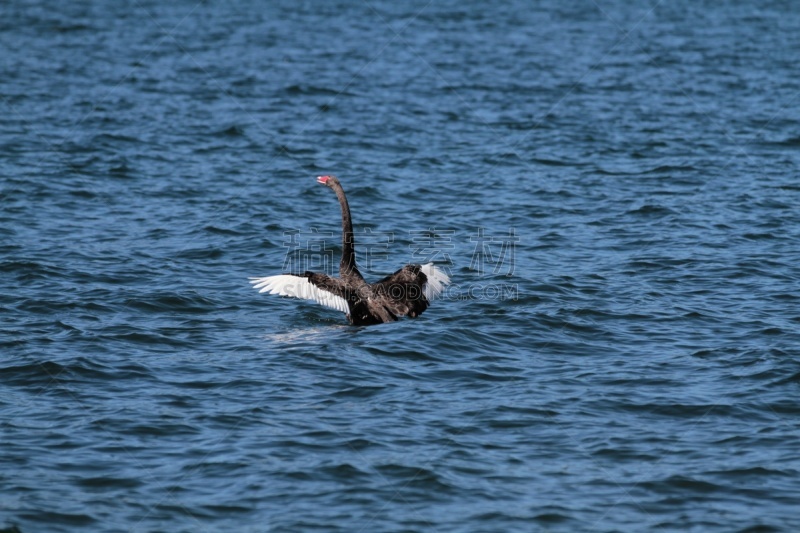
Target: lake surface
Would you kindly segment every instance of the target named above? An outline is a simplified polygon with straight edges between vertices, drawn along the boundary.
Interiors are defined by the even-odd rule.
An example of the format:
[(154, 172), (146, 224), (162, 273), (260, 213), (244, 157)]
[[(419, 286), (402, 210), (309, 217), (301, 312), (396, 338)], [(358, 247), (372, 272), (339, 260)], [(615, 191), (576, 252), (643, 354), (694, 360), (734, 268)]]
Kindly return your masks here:
[[(449, 1), (11, 2), (0, 6), (0, 528), (25, 533), (41, 531), (388, 531), (796, 531), (800, 526), (800, 139), (800, 12), (794, 2)], [(367, 278), (374, 281), (410, 262), (434, 261), (453, 277), (449, 292), (418, 319), (365, 328), (351, 327), (341, 313), (306, 302), (256, 293), (246, 279), (312, 267), (336, 273), (341, 228), (337, 199), (313, 179), (322, 173), (339, 175), (353, 210), (360, 263)]]

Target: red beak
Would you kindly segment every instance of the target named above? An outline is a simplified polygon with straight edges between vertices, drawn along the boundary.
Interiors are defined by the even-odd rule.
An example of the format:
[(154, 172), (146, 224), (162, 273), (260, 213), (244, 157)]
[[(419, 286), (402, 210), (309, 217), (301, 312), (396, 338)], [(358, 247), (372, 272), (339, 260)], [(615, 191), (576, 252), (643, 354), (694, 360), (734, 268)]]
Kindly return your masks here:
[(318, 177), (317, 178), (317, 182), (322, 184), (325, 185), (326, 185), (328, 180), (329, 180), (329, 176), (320, 176)]

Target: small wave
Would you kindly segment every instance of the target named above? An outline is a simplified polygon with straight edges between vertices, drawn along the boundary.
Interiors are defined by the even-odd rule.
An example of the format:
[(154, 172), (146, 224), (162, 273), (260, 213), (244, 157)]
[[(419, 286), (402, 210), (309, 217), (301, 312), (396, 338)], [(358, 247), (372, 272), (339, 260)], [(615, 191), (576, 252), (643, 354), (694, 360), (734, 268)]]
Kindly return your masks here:
[(130, 489), (139, 487), (143, 484), (141, 480), (129, 478), (116, 478), (108, 476), (96, 477), (80, 478), (74, 481), (77, 486), (89, 489), (103, 490), (110, 489)]
[(113, 369), (91, 361), (85, 358), (79, 358), (67, 364), (62, 364), (51, 360), (14, 366), (0, 367), (0, 376), (4, 377), (4, 382), (11, 384), (29, 386), (49, 386), (53, 384), (85, 381), (104, 382), (112, 380), (116, 377)]
[(663, 206), (654, 204), (645, 204), (640, 207), (626, 212), (626, 214), (651, 217), (661, 217), (676, 214), (673, 210)]
[(314, 148), (306, 147), (291, 147), (285, 144), (281, 144), (274, 147), (273, 152), (275, 155), (280, 156), (293, 155), (297, 156), (302, 155), (313, 155), (317, 152)]
[(766, 143), (767, 144), (775, 146), (791, 148), (796, 148), (800, 147), (800, 136), (793, 136), (779, 141), (775, 141)]
[(106, 133), (102, 133), (95, 136), (91, 139), (91, 143), (106, 146), (116, 145), (120, 143), (140, 143), (141, 139), (127, 135)]
[(574, 163), (569, 161), (563, 160), (552, 159), (544, 158), (536, 158), (532, 159), (532, 163), (537, 163), (541, 165), (561, 167), (566, 166), (578, 166)]
[(214, 234), (218, 235), (231, 236), (236, 236), (245, 235), (246, 233), (238, 231), (228, 228), (220, 228), (216, 226), (212, 225), (208, 225), (203, 228), (204, 231)]
[(464, 381), (471, 382), (480, 381), (497, 382), (516, 381), (520, 379), (516, 373), (509, 375), (491, 374), (491, 373), (472, 370), (438, 370), (425, 374), (433, 380), (454, 381)]
[(438, 361), (438, 358), (424, 351), (420, 346), (420, 350), (408, 349), (399, 350), (388, 348), (383, 348), (375, 346), (366, 346), (365, 348), (367, 352), (373, 355), (390, 358), (397, 358), (421, 361)]
[(641, 486), (657, 493), (673, 493), (677, 492), (681, 493), (690, 492), (705, 494), (715, 493), (723, 489), (721, 486), (710, 482), (693, 478), (688, 476), (678, 475), (674, 475), (665, 479), (657, 481), (644, 481), (640, 483)]
[(321, 87), (312, 85), (301, 85), (295, 84), (289, 86), (284, 89), (285, 93), (292, 95), (308, 95), (331, 96), (337, 97), (342, 96), (356, 96), (355, 94), (347, 91), (342, 91), (325, 87)]
[(339, 397), (344, 397), (367, 398), (377, 395), (386, 389), (388, 387), (382, 386), (368, 386), (360, 386), (350, 387), (333, 393), (332, 396)]
[(548, 512), (533, 516), (532, 519), (538, 522), (546, 524), (558, 524), (566, 522), (572, 521), (571, 517), (564, 514), (552, 512)]
[[(790, 469), (789, 471), (779, 470), (759, 466), (747, 468), (736, 468), (725, 470), (713, 470), (704, 473), (725, 478), (731, 478), (735, 480), (742, 480), (742, 478), (755, 478), (762, 479), (766, 477), (786, 477), (793, 478), (798, 474), (798, 470)], [(755, 480), (748, 480), (749, 483)]]
[(245, 136), (245, 131), (244, 127), (237, 125), (233, 125), (218, 131), (214, 134), (220, 137), (240, 137)]
[(348, 463), (341, 463), (339, 464), (324, 466), (319, 470), (319, 473), (333, 481), (347, 480), (349, 482), (356, 479), (367, 479), (371, 475)]
[(177, 255), (179, 258), (196, 260), (199, 259), (219, 259), (225, 255), (225, 250), (211, 246), (206, 248), (189, 249), (180, 251)]
[(503, 152), (490, 156), (486, 156), (481, 160), (486, 164), (494, 166), (507, 165), (521, 165), (525, 163), (517, 152)]
[(20, 513), (20, 517), (35, 523), (53, 524), (59, 527), (68, 526), (78, 527), (83, 526), (90, 526), (97, 523), (97, 519), (88, 514), (76, 513), (78, 514), (56, 512), (44, 510), (38, 510), (34, 513), (30, 512), (24, 512)]
[(380, 474), (390, 480), (401, 484), (405, 488), (420, 489), (433, 492), (425, 492), (425, 494), (444, 494), (453, 492), (454, 487), (445, 481), (437, 474), (433, 470), (423, 467), (410, 466), (393, 463), (379, 465), (375, 468)]
[(690, 165), (660, 165), (656, 167), (630, 170), (610, 169), (600, 167), (599, 166), (595, 172), (601, 175), (618, 176), (634, 176), (658, 174), (659, 175), (671, 175), (683, 173), (692, 172), (697, 170), (696, 168)]
[(20, 274), (22, 279), (37, 279), (53, 277), (63, 277), (65, 274), (59, 268), (40, 262), (29, 260), (12, 260), (0, 262), (0, 272), (4, 272)]
[(664, 174), (669, 173), (692, 172), (698, 170), (697, 168), (691, 165), (662, 165), (651, 169), (643, 171), (644, 174)]
[(174, 293), (161, 293), (133, 299), (129, 299), (125, 301), (124, 305), (129, 308), (152, 312), (159, 312), (194, 313), (198, 314), (211, 312), (216, 309), (216, 304), (210, 299), (195, 293), (178, 294)]

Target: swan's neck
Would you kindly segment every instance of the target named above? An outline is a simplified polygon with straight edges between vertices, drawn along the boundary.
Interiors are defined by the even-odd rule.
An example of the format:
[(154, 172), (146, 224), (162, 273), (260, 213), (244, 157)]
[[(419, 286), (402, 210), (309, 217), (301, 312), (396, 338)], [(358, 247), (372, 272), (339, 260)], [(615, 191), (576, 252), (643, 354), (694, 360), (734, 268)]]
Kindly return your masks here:
[(350, 209), (343, 188), (339, 185), (334, 189), (340, 204), (342, 213), (342, 256), (340, 264), (340, 277), (356, 274), (360, 278), (360, 274), (357, 269), (355, 260), (354, 237)]

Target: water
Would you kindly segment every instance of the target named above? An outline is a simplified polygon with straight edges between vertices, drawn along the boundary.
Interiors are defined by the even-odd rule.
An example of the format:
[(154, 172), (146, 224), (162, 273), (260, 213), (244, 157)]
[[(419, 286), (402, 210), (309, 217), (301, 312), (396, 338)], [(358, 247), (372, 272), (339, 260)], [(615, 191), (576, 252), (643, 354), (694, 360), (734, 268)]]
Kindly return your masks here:
[[(24, 531), (794, 531), (800, 524), (799, 350), (800, 204), (800, 88), (796, 74), (800, 16), (792, 2), (501, 2), (166, 2), (127, 3), (13, 2), (0, 6), (0, 185), (0, 391), (0, 526)], [(372, 281), (426, 255), (451, 271), (454, 289), (418, 319), (367, 328), (350, 327), (341, 314), (311, 304), (258, 294), (246, 278), (281, 273), (294, 230), (307, 240), (321, 234), (326, 253), (338, 251), (339, 211), (333, 195), (313, 179), (323, 173), (337, 173), (348, 192), (361, 245), (359, 258)]]

